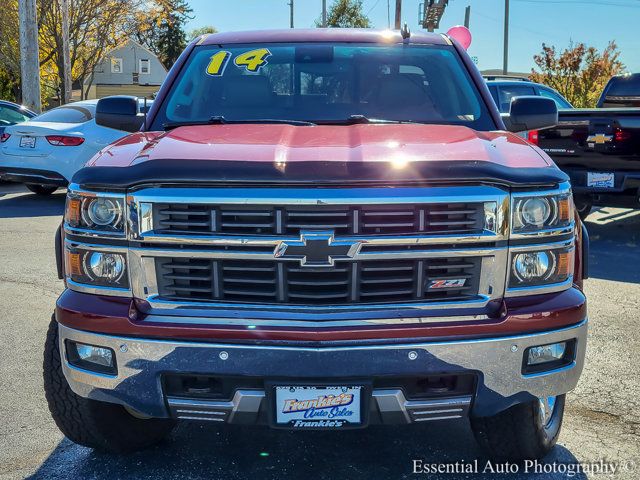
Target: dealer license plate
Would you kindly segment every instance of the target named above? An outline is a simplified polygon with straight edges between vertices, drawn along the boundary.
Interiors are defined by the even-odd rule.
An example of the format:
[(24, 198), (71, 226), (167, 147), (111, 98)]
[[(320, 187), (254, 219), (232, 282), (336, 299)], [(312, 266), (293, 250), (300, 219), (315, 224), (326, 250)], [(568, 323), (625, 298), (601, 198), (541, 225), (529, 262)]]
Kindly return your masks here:
[(606, 188), (614, 188), (614, 182), (615, 178), (614, 173), (610, 172), (587, 172), (587, 187)]
[(36, 137), (28, 136), (21, 136), (19, 146), (22, 148), (35, 148), (36, 142)]
[(275, 422), (276, 426), (298, 429), (334, 429), (347, 428), (362, 425), (364, 421), (362, 414), (363, 386), (275, 386)]

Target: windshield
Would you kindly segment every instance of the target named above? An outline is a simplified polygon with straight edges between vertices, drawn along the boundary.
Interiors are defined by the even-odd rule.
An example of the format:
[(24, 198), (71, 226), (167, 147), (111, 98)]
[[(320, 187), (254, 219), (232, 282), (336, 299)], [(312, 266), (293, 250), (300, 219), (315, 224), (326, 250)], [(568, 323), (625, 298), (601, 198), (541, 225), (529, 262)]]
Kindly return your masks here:
[(301, 43), (292, 45), (281, 44), (217, 46), (200, 46), (195, 48), (163, 102), (151, 128), (158, 130), (169, 124), (205, 122), (215, 117), (228, 121), (293, 120), (320, 123), (339, 123), (355, 116), (382, 120), (466, 125), (477, 130), (491, 130), (496, 126), (454, 47), (430, 45), (394, 45)]

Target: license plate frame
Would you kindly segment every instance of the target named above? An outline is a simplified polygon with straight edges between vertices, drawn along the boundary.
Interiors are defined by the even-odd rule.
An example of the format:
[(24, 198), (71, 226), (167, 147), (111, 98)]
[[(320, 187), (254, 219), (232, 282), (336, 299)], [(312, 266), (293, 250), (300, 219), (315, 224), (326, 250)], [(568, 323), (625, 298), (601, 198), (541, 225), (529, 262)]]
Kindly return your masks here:
[(587, 187), (609, 189), (615, 188), (615, 172), (596, 172), (588, 171), (587, 174), (587, 182), (586, 180)]
[(35, 148), (37, 139), (35, 136), (25, 135), (24, 135), (20, 137), (19, 147), (22, 148)]
[[(370, 383), (360, 381), (316, 382), (279, 381), (267, 383), (268, 400), (268, 411), (269, 423), (272, 428), (292, 430), (339, 430), (365, 428), (369, 422), (369, 413), (371, 394), (371, 387)], [(291, 396), (291, 400), (299, 396), (299, 400), (314, 399), (328, 393), (354, 393), (358, 391), (359, 395), (354, 395), (353, 402), (346, 405), (339, 405), (338, 408), (345, 408), (351, 411), (356, 405), (359, 412), (359, 422), (348, 421), (346, 416), (328, 418), (331, 416), (323, 414), (308, 418), (304, 418), (304, 411), (299, 410), (292, 413), (290, 420), (285, 423), (281, 421), (289, 414), (278, 415), (278, 410), (284, 406), (283, 396)], [(328, 412), (331, 408), (323, 407), (315, 411)], [(279, 399), (278, 391), (282, 393)]]

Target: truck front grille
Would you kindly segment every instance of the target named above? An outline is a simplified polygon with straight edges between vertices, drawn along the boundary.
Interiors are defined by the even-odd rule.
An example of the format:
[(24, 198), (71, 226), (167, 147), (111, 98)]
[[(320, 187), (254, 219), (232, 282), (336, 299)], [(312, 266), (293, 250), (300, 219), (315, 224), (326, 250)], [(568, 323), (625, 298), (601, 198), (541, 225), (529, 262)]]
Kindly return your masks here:
[(327, 205), (301, 206), (292, 205), (279, 207), (270, 206), (218, 205), (199, 204), (159, 203), (154, 205), (154, 231), (163, 234), (200, 234), (268, 236), (279, 235), (298, 235), (301, 231), (316, 230), (331, 230), (337, 235), (390, 235), (451, 233), (470, 234), (482, 232), (484, 219), (484, 204), (480, 202), (475, 203), (435, 204), (363, 205), (331, 206)]
[(165, 258), (156, 258), (156, 270), (159, 293), (163, 299), (178, 301), (209, 301), (278, 304), (302, 304), (325, 305), (368, 303), (427, 301), (463, 301), (477, 297), (481, 260), (480, 256), (460, 258), (434, 258), (419, 260), (367, 260), (348, 262), (336, 262), (334, 266), (327, 268), (313, 268), (300, 266), (299, 262)]

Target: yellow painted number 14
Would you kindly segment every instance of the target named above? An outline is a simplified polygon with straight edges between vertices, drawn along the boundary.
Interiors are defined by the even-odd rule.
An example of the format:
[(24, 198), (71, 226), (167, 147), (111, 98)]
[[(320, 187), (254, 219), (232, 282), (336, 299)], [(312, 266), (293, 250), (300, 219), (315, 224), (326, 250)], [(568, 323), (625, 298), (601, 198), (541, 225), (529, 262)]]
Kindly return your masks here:
[[(272, 54), (267, 48), (261, 48), (242, 53), (234, 59), (234, 64), (240, 68), (244, 67), (248, 72), (257, 72), (263, 66), (267, 64), (267, 58)], [(212, 56), (206, 70), (206, 74), (214, 76), (219, 76), (223, 74), (226, 67), (231, 56), (231, 53), (227, 51), (220, 51)]]

